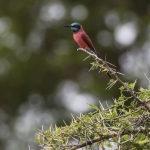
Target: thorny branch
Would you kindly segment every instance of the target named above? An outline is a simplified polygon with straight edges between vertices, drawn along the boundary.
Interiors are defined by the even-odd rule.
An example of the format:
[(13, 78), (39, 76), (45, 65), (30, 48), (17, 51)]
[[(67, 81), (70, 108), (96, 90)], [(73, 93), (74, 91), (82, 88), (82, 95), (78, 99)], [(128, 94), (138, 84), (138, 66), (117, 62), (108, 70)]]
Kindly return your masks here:
[[(103, 106), (100, 101), (100, 107), (95, 106), (90, 104), (91, 108), (93, 108), (97, 111), (87, 113), (86, 115), (81, 114), (80, 117), (73, 115), (72, 116), (73, 119), (69, 126), (64, 121), (65, 126), (57, 128), (56, 125), (54, 129), (52, 125), (47, 131), (43, 131), (43, 126), (41, 131), (40, 129), (36, 140), (40, 145), (43, 150), (75, 150), (81, 148), (93, 149), (90, 147), (93, 146), (98, 145), (99, 149), (100, 147), (105, 150), (105, 146), (112, 147), (116, 146), (117, 150), (126, 149), (136, 148), (141, 146), (141, 145), (145, 147), (146, 150), (149, 146), (150, 134), (150, 109), (148, 103), (150, 100), (149, 96), (150, 92), (150, 89), (145, 90), (146, 94), (140, 90), (140, 92), (135, 92), (133, 88), (121, 80), (118, 76), (119, 72), (115, 71), (117, 70), (111, 67), (114, 66), (105, 60), (100, 59), (96, 54), (92, 54), (85, 50), (81, 48), (77, 50), (81, 50), (89, 54), (88, 57), (92, 56), (96, 61), (96, 63), (93, 63), (92, 69), (95, 67), (100, 67), (101, 70), (109, 71), (109, 73), (115, 77), (114, 81), (106, 88), (109, 89), (118, 81), (122, 85), (120, 89), (121, 93), (125, 90), (125, 91), (129, 92), (131, 96), (127, 97), (122, 94), (118, 99), (114, 99), (114, 104), (105, 108)], [(124, 104), (128, 101), (131, 105), (128, 107)], [(131, 102), (131, 100), (133, 97), (135, 100)], [(140, 106), (136, 105), (140, 102)], [(72, 140), (76, 141), (76, 145), (73, 141)], [(116, 145), (112, 145), (112, 141), (114, 144)]]
[[(79, 117), (72, 115), (75, 124), (73, 124), (69, 126), (68, 125), (60, 131), (59, 128), (53, 129), (49, 129), (50, 134), (47, 133), (43, 131), (43, 127), (42, 125), (42, 130), (39, 130), (39, 134), (38, 134), (41, 138), (40, 142), (40, 146), (45, 150), (75, 150), (79, 148), (86, 147), (93, 145), (95, 143), (99, 143), (99, 145), (103, 146), (103, 142), (107, 141), (111, 142), (113, 138), (118, 138), (118, 142), (117, 140), (116, 143), (118, 146), (118, 150), (122, 148), (123, 144), (127, 142), (130, 147), (130, 141), (134, 142), (133, 141), (139, 134), (139, 138), (142, 134), (144, 134), (149, 137), (150, 135), (150, 130), (149, 125), (150, 121), (150, 117), (148, 112), (144, 110), (142, 110), (142, 106), (141, 106), (137, 108), (133, 106), (129, 112), (121, 115), (117, 116), (108, 117), (112, 112), (114, 108), (110, 107), (106, 109), (103, 108), (102, 111), (98, 111), (96, 115), (94, 111), (87, 119), (86, 115), (82, 115)], [(64, 140), (63, 144), (60, 139), (62, 138), (63, 139), (68, 138), (65, 140), (69, 141), (69, 139), (73, 139), (78, 142), (76, 143), (78, 144), (72, 144), (67, 142), (68, 144), (66, 145)], [(126, 140), (122, 140), (122, 136), (126, 135), (125, 136), (129, 135), (129, 137), (135, 137), (130, 139), (126, 137)], [(127, 122), (129, 124), (121, 127), (119, 122), (122, 122), (123, 124)], [(91, 133), (97, 135), (95, 134), (99, 135), (93, 139), (90, 135)], [(59, 144), (59, 148), (56, 149), (56, 143)], [(79, 122), (80, 126), (79, 124), (80, 127), (77, 127)], [(138, 117), (134, 115), (139, 114)], [(115, 124), (119, 125), (120, 126), (115, 126)], [(78, 132), (79, 128), (81, 132)], [(71, 134), (70, 132), (71, 129)], [(56, 141), (57, 138), (57, 143)]]
[[(118, 136), (118, 133), (113, 133), (115, 134), (107, 135), (101, 135), (101, 137), (96, 139), (92, 140), (92, 142), (90, 141), (80, 144), (76, 146), (74, 145), (75, 146), (71, 146), (69, 147), (73, 147), (69, 149), (72, 150), (76, 150), (76, 149), (84, 147), (88, 145), (92, 145), (94, 143), (105, 140), (115, 137), (117, 137)], [(132, 133), (136, 134), (137, 133), (144, 133), (146, 130), (146, 132), (150, 132), (150, 128), (148, 129), (142, 128), (137, 129), (133, 130)], [(124, 136), (123, 135), (131, 133), (131, 132), (132, 131), (127, 131), (123, 132), (120, 134), (119, 135), (120, 136)], [(120, 144), (122, 143), (117, 143)]]
[(112, 76), (113, 74), (116, 80), (112, 83), (112, 86), (106, 88), (108, 88), (108, 89), (112, 87), (117, 81), (121, 83), (126, 90), (128, 92), (142, 105), (149, 111), (147, 112), (150, 112), (150, 108), (147, 104), (147, 103), (146, 99), (145, 101), (142, 101), (135, 93), (135, 91), (134, 91), (126, 86), (126, 85), (118, 76), (118, 74), (122, 74), (118, 72), (114, 69), (112, 68), (107, 64), (109, 64), (113, 66), (112, 64), (98, 57), (96, 54), (89, 52), (86, 50), (82, 48), (78, 48), (77, 50), (81, 50), (87, 53), (91, 56), (97, 61), (103, 62), (101, 63), (107, 68), (110, 73), (111, 71)]
[[(118, 136), (120, 137), (124, 135), (129, 134), (127, 135), (133, 134), (146, 133), (144, 132), (148, 133), (149, 137), (150, 135), (150, 128), (145, 128), (139, 127), (139, 128), (131, 130), (125, 130), (118, 134), (117, 132), (114, 132), (109, 135), (107, 135), (99, 134), (99, 138), (92, 139), (88, 140), (85, 142), (81, 144), (73, 145), (74, 144), (70, 145), (69, 145), (66, 147), (60, 146), (60, 150), (61, 148), (62, 150), (67, 148), (69, 150), (74, 150), (88, 146), (89, 146), (95, 143), (102, 141), (109, 140), (111, 138), (118, 137)], [(119, 138), (117, 139), (119, 139), (118, 144), (119, 144), (118, 148), (119, 146), (118, 150), (120, 149), (120, 145), (126, 142), (126, 141), (122, 143), (121, 142)], [(45, 148), (42, 150), (49, 150), (42, 144), (40, 146)], [(43, 136), (44, 137), (46, 136), (44, 135), (43, 135), (43, 131), (42, 130), (40, 134), (42, 134)], [(48, 147), (52, 147), (54, 146), (50, 144)]]

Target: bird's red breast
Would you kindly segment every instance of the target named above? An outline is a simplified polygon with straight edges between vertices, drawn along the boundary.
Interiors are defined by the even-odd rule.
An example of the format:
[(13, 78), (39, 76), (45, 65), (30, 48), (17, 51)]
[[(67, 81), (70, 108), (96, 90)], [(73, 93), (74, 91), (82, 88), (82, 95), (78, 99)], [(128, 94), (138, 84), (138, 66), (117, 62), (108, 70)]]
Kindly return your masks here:
[(79, 46), (80, 48), (87, 49), (89, 48), (91, 50), (96, 54), (97, 54), (95, 49), (89, 37), (84, 31), (82, 27), (82, 25), (80, 29), (77, 33), (75, 33), (74, 32), (73, 37), (76, 42)]

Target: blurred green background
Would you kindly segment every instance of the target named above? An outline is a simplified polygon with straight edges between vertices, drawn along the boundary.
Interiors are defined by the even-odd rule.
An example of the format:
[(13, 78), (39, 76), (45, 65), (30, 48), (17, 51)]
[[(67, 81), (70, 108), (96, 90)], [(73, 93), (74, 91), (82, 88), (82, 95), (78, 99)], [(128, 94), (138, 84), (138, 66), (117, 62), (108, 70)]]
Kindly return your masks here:
[(78, 115), (81, 112), (85, 113), (90, 110), (86, 102), (97, 104), (100, 99), (104, 106), (106, 105), (105, 101), (112, 104), (112, 98), (117, 98), (119, 94), (119, 84), (114, 86), (111, 90), (105, 90), (109, 78), (105, 73), (98, 74), (98, 71), (94, 71), (88, 72), (91, 66), (90, 64), (93, 60), (91, 58), (85, 61), (81, 61), (88, 55), (83, 52), (75, 50), (78, 48), (72, 37), (72, 31), (62, 26), (74, 22), (78, 22), (82, 24), (84, 29), (91, 39), (100, 57), (104, 59), (107, 52), (107, 61), (116, 65), (118, 70), (126, 74), (123, 80), (128, 81), (133, 81), (138, 78), (138, 86), (148, 87), (148, 82), (144, 75), (150, 76), (150, 0), (126, 0), (122, 1), (116, 0), (108, 0), (104, 1), (96, 0), (77, 0), (73, 1), (69, 0), (0, 0), (0, 150), (13, 150), (28, 149), (28, 144), (33, 149), (41, 149), (34, 141), (36, 134), (43, 124), (44, 130), (48, 128), (50, 124), (64, 125), (63, 120), (65, 120), (68, 124), (71, 119), (71, 113)]

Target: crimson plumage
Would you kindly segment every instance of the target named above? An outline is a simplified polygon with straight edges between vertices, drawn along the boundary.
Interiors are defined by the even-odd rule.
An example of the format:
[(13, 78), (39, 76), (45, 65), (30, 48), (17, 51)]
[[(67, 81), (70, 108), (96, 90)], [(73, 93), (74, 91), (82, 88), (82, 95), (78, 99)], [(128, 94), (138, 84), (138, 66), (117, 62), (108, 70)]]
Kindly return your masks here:
[(81, 48), (88, 50), (88, 49), (92, 50), (95, 54), (97, 54), (95, 49), (88, 35), (86, 34), (81, 25), (80, 24), (80, 28), (78, 32), (77, 33), (73, 33), (73, 37), (76, 42), (79, 46)]

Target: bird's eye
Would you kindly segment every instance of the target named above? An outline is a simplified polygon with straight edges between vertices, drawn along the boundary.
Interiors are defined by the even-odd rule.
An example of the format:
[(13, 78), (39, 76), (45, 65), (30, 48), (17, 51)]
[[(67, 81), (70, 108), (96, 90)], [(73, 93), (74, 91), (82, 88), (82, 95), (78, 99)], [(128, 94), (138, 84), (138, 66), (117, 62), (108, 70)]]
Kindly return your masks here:
[(81, 27), (76, 25), (73, 27), (75, 27), (79, 29)]

